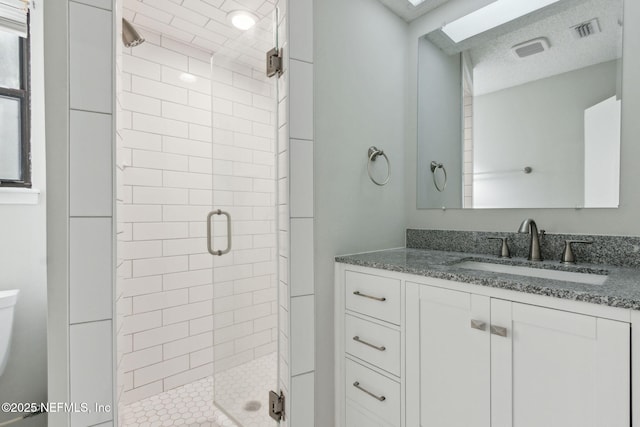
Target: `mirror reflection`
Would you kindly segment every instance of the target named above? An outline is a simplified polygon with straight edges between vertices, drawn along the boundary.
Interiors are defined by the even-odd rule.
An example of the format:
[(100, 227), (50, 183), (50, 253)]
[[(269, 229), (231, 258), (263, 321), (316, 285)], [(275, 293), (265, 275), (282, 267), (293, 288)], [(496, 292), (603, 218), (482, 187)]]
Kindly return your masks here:
[(545, 0), (526, 2), (525, 10), (498, 10), (505, 1), (500, 0), (419, 39), (418, 124), (418, 167), (417, 204), (419, 208), (536, 208), (617, 207), (619, 195), (622, 34), (622, 0)]

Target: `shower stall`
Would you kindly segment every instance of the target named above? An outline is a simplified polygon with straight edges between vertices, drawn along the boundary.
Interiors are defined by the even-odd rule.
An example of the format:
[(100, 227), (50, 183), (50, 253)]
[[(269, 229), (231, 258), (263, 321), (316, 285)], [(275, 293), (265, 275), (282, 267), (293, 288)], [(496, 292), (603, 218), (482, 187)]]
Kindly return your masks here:
[(118, 273), (116, 289), (117, 327), (117, 396), (120, 426), (274, 426), (279, 424), (269, 416), (269, 391), (283, 388), (278, 384), (279, 355), (279, 239), (278, 208), (286, 203), (285, 189), (278, 188), (278, 104), (284, 95), (276, 76), (269, 78), (265, 72), (265, 54), (278, 46), (278, 4), (272, 0), (166, 1), (124, 0), (118, 9), (128, 39), (116, 47), (116, 123), (117, 245)]

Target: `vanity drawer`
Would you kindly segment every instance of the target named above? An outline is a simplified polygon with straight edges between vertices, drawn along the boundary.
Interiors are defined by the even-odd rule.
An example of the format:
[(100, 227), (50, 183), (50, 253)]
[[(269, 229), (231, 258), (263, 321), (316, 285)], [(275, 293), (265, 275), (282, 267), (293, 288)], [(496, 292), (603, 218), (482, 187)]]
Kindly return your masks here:
[(384, 376), (346, 358), (346, 399), (354, 402), (392, 426), (400, 426), (400, 384)]
[(367, 315), (373, 317), (398, 325), (400, 324), (400, 280), (384, 277), (350, 271), (346, 271), (345, 286), (346, 298), (346, 309)]
[(369, 363), (397, 376), (400, 376), (400, 331), (396, 330), (368, 321), (347, 314), (345, 317), (345, 344), (346, 352)]

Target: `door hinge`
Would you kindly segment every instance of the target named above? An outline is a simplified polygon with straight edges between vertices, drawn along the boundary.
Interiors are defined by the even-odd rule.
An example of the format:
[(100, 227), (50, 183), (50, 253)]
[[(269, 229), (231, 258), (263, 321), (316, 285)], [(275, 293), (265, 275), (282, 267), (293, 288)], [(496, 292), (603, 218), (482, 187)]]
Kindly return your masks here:
[(273, 49), (266, 53), (266, 73), (267, 77), (272, 77), (277, 74), (279, 78), (283, 73), (283, 53), (282, 49), (273, 48)]
[(277, 421), (285, 420), (285, 396), (281, 391), (279, 396), (275, 391), (269, 391), (269, 413), (270, 417)]

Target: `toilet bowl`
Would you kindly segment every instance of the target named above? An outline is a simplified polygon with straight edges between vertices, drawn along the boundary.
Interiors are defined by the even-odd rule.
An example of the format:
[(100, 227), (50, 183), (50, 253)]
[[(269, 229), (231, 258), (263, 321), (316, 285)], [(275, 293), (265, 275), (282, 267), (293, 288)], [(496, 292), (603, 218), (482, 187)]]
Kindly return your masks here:
[(8, 291), (0, 291), (0, 376), (3, 373), (7, 363), (11, 340), (14, 312), (14, 307), (16, 303), (19, 292), (18, 290), (10, 290)]

